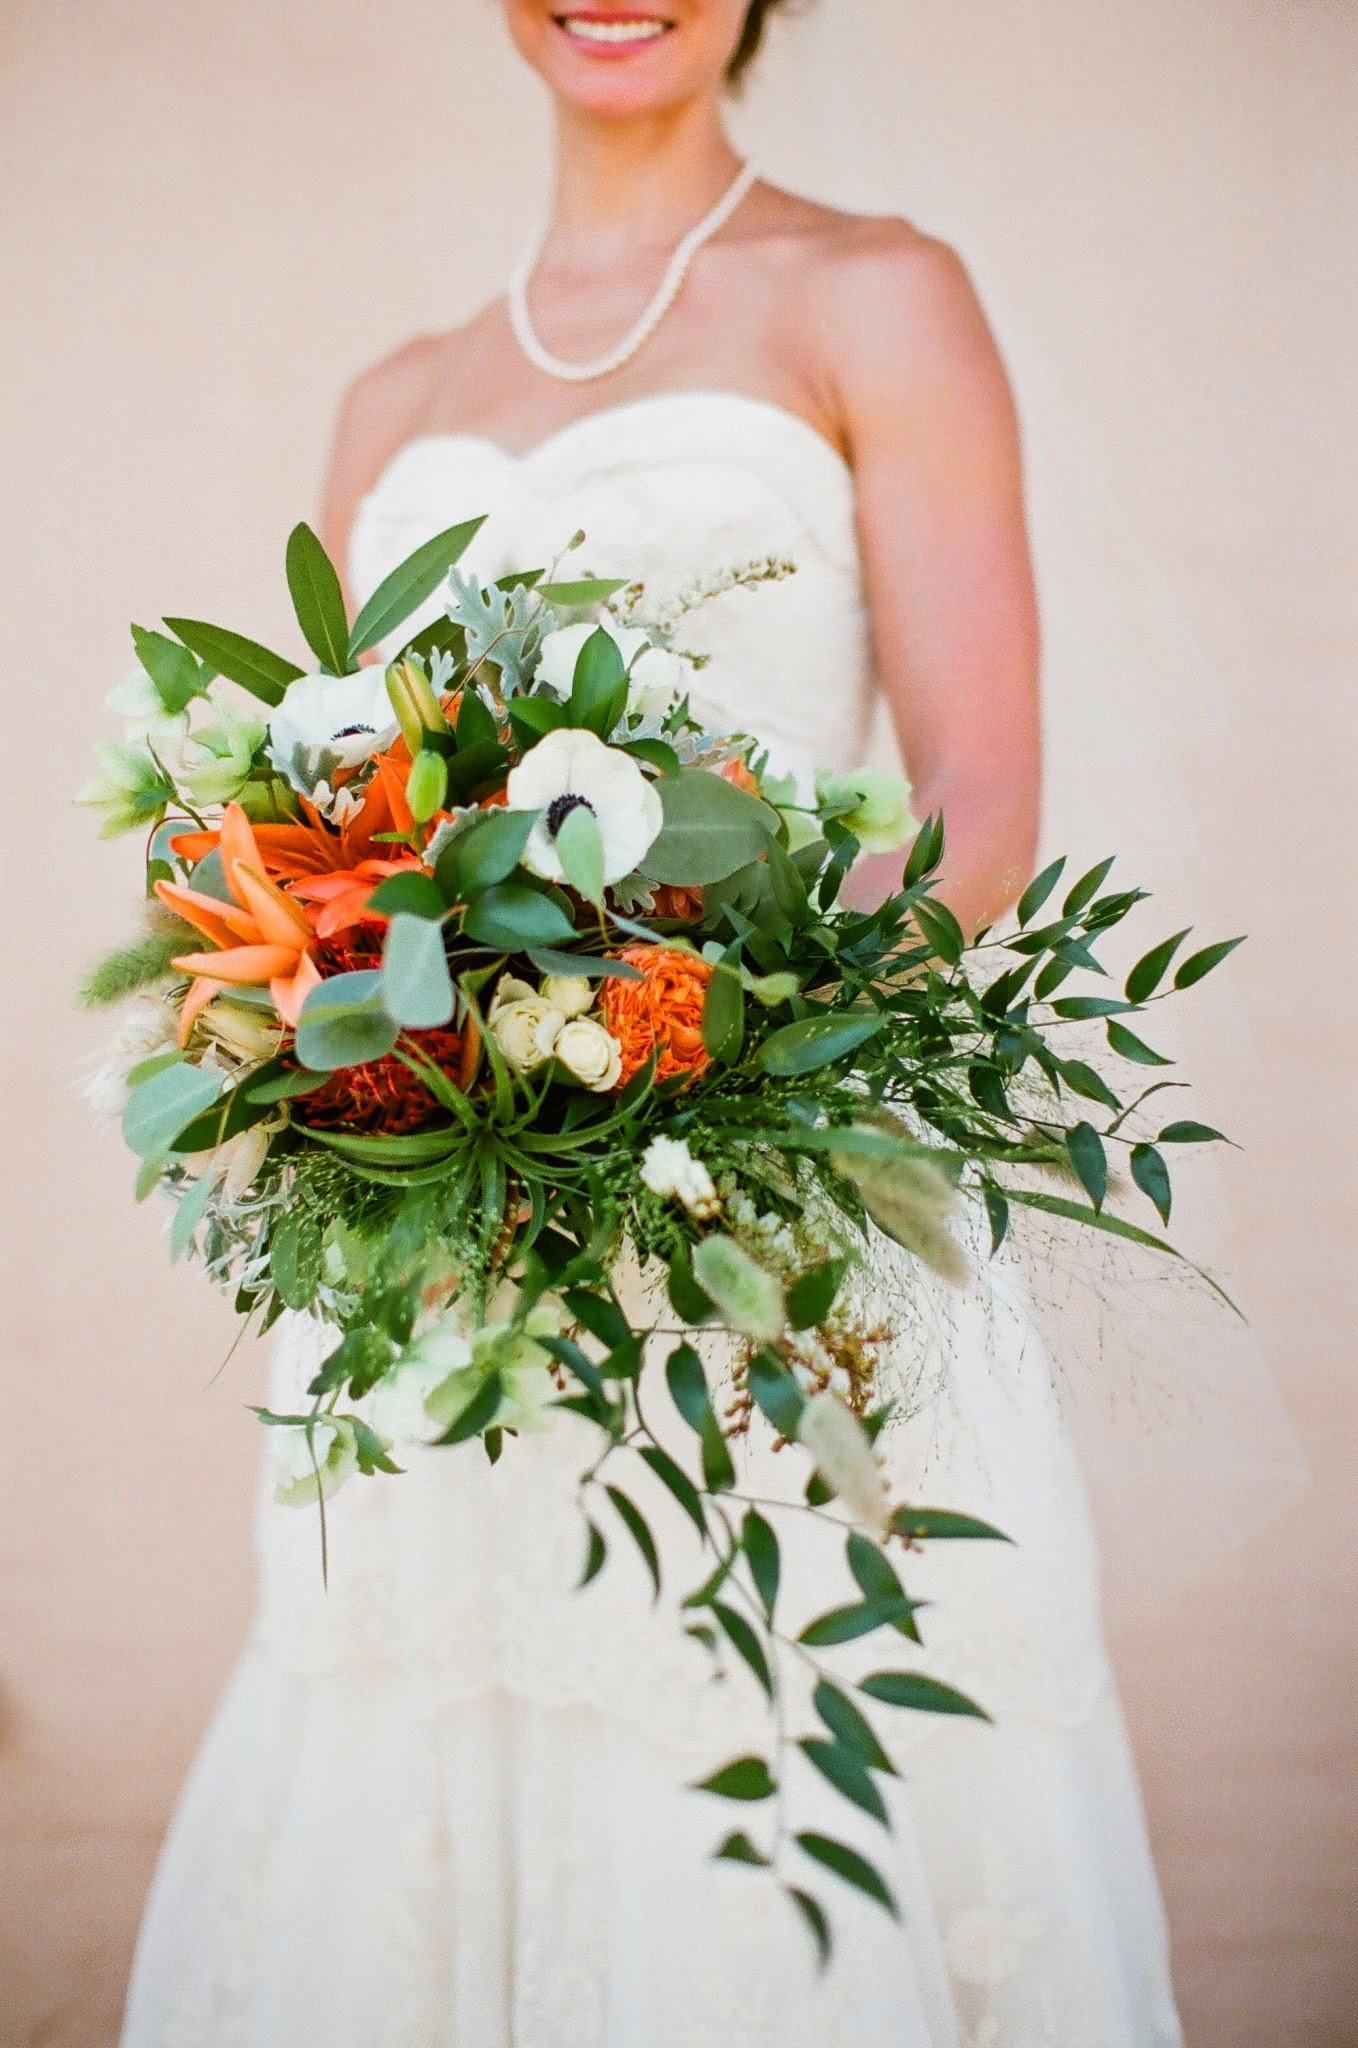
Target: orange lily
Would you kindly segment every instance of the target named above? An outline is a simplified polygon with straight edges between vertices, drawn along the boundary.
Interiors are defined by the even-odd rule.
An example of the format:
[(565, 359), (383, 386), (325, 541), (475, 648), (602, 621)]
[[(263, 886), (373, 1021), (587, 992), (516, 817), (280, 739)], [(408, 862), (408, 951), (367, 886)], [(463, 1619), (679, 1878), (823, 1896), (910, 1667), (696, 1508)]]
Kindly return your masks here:
[(234, 900), (231, 904), (179, 885), (158, 881), (155, 889), (162, 903), (210, 939), (217, 951), (179, 955), (171, 964), (195, 978), (181, 1010), (179, 1038), (184, 1044), (200, 1011), (228, 986), (267, 986), (279, 1016), (295, 1028), (306, 996), (323, 979), (309, 950), (317, 935), (305, 912), (266, 875), (263, 858), (250, 822), (239, 803), (231, 803), (224, 812), (218, 838), (224, 874)]
[[(258, 823), (252, 826), (255, 864), (264, 875), (281, 881), (351, 870), (382, 852), (387, 843), (377, 834), (412, 831), (414, 822), (404, 795), (411, 762), (404, 740), (398, 738), (387, 751), (374, 757), (375, 773), (357, 810), (337, 828), (329, 826), (305, 796), (298, 799), (305, 822)], [(171, 840), (172, 849), (188, 860), (197, 860), (224, 843), (223, 830), (184, 831)], [(414, 863), (415, 856), (408, 855), (404, 864)]]
[(365, 859), (352, 868), (299, 879), (293, 886), (292, 895), (323, 906), (314, 920), (317, 937), (327, 938), (358, 923), (364, 918), (370, 897), (384, 878), (420, 867), (412, 857), (398, 860)]

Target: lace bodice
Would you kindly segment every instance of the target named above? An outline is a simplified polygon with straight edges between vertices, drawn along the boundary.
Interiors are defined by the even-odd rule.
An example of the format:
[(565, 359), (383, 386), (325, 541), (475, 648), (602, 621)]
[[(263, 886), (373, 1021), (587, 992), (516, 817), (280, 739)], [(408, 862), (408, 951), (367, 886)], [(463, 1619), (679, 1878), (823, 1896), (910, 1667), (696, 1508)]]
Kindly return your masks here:
[[(731, 726), (759, 733), (780, 768), (851, 765), (865, 758), (873, 707), (869, 638), (857, 546), (852, 475), (841, 456), (805, 420), (777, 406), (731, 393), (672, 392), (586, 415), (520, 457), (479, 436), (454, 433), (421, 435), (396, 453), (358, 508), (350, 544), (350, 584), (360, 597), (421, 541), (463, 517), (489, 515), (462, 564), (485, 580), (553, 562), (579, 529), (587, 536), (571, 567), (645, 580), (649, 599), (664, 603), (684, 585), (771, 555), (793, 561), (797, 571), (785, 580), (724, 592), (682, 620), (677, 644), (710, 657), (700, 676), (701, 698)], [(434, 599), (416, 622), (438, 610)]]

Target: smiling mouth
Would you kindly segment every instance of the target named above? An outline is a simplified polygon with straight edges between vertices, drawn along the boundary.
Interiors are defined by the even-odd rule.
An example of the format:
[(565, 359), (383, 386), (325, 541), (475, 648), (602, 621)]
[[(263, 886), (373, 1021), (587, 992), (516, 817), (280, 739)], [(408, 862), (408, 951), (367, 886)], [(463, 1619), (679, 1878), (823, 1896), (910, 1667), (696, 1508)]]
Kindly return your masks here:
[(578, 43), (593, 45), (597, 48), (620, 52), (656, 42), (670, 32), (675, 24), (669, 20), (653, 16), (587, 13), (563, 13), (552, 16), (556, 26)]

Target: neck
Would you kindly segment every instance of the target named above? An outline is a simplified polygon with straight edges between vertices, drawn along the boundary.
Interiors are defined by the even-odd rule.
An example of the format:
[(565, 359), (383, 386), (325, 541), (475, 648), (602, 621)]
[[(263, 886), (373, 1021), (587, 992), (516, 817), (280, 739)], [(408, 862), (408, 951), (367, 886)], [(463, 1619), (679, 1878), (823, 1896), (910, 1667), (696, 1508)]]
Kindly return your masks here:
[(717, 103), (705, 99), (638, 121), (600, 123), (566, 107), (558, 114), (555, 204), (545, 254), (568, 264), (605, 265), (647, 246), (673, 246), (715, 202), (736, 176), (742, 161), (727, 138)]

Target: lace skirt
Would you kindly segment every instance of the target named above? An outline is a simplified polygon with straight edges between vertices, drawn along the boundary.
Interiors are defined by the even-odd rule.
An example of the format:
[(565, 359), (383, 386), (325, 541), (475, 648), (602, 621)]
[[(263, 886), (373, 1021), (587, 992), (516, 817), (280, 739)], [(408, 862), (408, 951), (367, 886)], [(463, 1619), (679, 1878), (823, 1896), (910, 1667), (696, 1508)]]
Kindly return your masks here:
[[(890, 1784), (891, 1836), (861, 1817), (861, 1839), (901, 1903), (898, 1923), (827, 1875), (811, 1883), (833, 1914), (837, 1956), (820, 1976), (795, 1912), (762, 1874), (708, 1860), (713, 1844), (748, 1815), (686, 1786), (766, 1735), (761, 1699), (740, 1672), (713, 1683), (706, 1654), (683, 1635), (671, 1602), (699, 1577), (696, 1539), (658, 1487), (643, 1500), (666, 1554), (691, 1569), (659, 1604), (623, 1536), (599, 1581), (576, 1593), (584, 1542), (574, 1485), (593, 1439), (572, 1417), (543, 1437), (512, 1440), (493, 1469), (477, 1444), (415, 1455), (404, 1477), (351, 1482), (330, 1504), (331, 1587), (322, 1590), (315, 1516), (276, 1507), (261, 1485), (258, 1619), (185, 1789), (147, 1905), (122, 2042), (129, 2048), (626, 2048), (1171, 2048), (1180, 2048), (1158, 1892), (1133, 1768), (1098, 1630), (1096, 1562), (1079, 1481), (1046, 1363), (1022, 1308), (990, 1290), (910, 1332), (911, 1415), (886, 1441), (901, 1496), (988, 1515), (1016, 1539), (1012, 1545), (939, 1544), (908, 1564), (911, 1596), (928, 1601), (920, 1650), (894, 1637), (889, 1662), (927, 1670), (977, 1697), (994, 1724), (890, 1712), (878, 1719), (901, 1776)], [(785, 1517), (785, 1573), (812, 1611), (853, 1596), (837, 1547), (822, 1548), (808, 1516)], [(276, 1344), (272, 1402), (293, 1407), (325, 1341), (315, 1325), (290, 1317)], [(806, 1767), (794, 1788), (796, 1825), (856, 1838), (846, 1807)], [(764, 1498), (784, 1496), (793, 1460), (752, 1444), (741, 1483)], [(885, 1661), (877, 1641), (833, 1653), (842, 1678)]]

